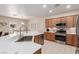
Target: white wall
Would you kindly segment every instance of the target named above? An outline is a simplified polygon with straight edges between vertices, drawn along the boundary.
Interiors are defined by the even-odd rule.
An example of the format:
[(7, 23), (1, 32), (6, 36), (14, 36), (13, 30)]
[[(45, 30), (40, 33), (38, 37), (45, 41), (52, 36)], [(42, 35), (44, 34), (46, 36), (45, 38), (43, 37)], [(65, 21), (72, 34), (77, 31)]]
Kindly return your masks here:
[(35, 18), (30, 20), (29, 21), (29, 27), (28, 25), (29, 29), (30, 30), (34, 30), (42, 32), (45, 31), (45, 19), (43, 18)]

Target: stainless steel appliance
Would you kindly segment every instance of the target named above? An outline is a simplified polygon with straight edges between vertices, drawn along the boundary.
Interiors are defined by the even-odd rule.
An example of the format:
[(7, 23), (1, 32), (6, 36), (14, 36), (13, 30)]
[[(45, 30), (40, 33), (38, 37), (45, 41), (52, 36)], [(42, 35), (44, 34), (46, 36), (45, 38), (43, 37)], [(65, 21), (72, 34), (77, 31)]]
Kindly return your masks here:
[(79, 54), (79, 16), (77, 16), (76, 28), (76, 32), (77, 42), (76, 46), (77, 48), (75, 52), (77, 54)]
[(56, 25), (57, 31), (55, 35), (55, 39), (58, 41), (66, 42), (66, 24), (64, 23), (59, 23), (57, 24)]
[(55, 35), (55, 39), (60, 41), (64, 41), (65, 43), (66, 39), (66, 31), (60, 30), (58, 30)]

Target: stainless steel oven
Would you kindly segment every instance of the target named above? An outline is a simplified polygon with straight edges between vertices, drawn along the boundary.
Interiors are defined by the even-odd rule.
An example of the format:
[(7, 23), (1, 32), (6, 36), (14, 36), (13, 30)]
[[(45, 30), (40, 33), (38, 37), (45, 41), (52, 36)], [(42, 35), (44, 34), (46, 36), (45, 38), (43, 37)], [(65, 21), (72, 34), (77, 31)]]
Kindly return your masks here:
[(60, 41), (64, 41), (65, 43), (66, 39), (66, 30), (61, 30), (61, 29), (57, 31), (55, 35), (55, 39)]
[(57, 40), (66, 42), (66, 35), (61, 33), (56, 33), (55, 36), (56, 41)]

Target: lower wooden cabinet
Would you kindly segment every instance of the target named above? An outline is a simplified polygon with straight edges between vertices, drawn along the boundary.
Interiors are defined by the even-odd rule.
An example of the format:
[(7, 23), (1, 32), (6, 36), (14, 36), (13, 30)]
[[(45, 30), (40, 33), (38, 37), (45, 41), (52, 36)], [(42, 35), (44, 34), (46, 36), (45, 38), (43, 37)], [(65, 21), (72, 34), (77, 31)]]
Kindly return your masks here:
[(43, 34), (39, 35), (34, 36), (34, 41), (35, 43), (43, 45), (44, 43), (44, 41)]
[(41, 54), (41, 47), (40, 49), (33, 53), (34, 54)]
[(55, 33), (47, 32), (45, 32), (44, 35), (44, 39), (51, 41), (55, 41)]
[(71, 34), (67, 34), (66, 38), (67, 36), (66, 41), (66, 43), (69, 45), (76, 46), (77, 38), (76, 40), (76, 35)]
[(35, 36), (34, 37), (34, 42), (39, 44), (39, 38), (40, 40), (39, 35)]
[[(66, 44), (74, 46), (76, 46), (77, 41), (76, 36), (77, 35), (71, 34), (67, 34), (66, 37)], [(47, 40), (51, 41), (55, 41), (55, 33), (47, 32), (46, 32), (44, 34), (44, 39)]]

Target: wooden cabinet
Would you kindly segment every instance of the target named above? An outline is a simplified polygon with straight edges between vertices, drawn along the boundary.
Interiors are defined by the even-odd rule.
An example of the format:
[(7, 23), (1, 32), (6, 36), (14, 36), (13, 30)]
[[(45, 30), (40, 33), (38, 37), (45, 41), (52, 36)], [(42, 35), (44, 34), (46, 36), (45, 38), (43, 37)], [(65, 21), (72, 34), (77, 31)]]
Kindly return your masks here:
[(52, 19), (46, 19), (45, 22), (45, 27), (48, 28), (50, 27), (51, 28), (55, 27), (57, 23), (61, 22), (60, 21), (60, 18), (56, 18)]
[(56, 24), (60, 23), (60, 18), (56, 18)]
[(52, 19), (52, 27), (55, 27), (56, 25), (56, 19), (54, 19), (56, 18)]
[(40, 49), (33, 53), (34, 54), (41, 54), (42, 52), (41, 51), (41, 47)]
[(74, 15), (74, 27), (76, 27), (77, 17), (77, 15)]
[(65, 17), (60, 17), (60, 22), (62, 23), (66, 23), (66, 21)]
[(47, 32), (45, 32), (44, 35), (44, 39), (51, 41), (55, 41), (55, 33)]
[(42, 34), (34, 36), (34, 42), (42, 45), (44, 44), (44, 40), (43, 35), (45, 34)]
[(48, 28), (49, 26), (48, 27), (49, 23), (49, 22), (46, 18), (45, 23), (45, 27)]
[(68, 28), (75, 27), (75, 26), (76, 22), (75, 24), (76, 20), (76, 16), (67, 16), (66, 19), (66, 24)]
[(39, 39), (40, 39), (38, 35), (36, 36), (34, 36), (34, 42), (39, 44)]
[(48, 28), (50, 27), (51, 28), (55, 27), (57, 23), (63, 22), (61, 23), (66, 23), (67, 28), (75, 27), (76, 25), (76, 15), (74, 15), (72, 16), (60, 17), (58, 18), (46, 19), (45, 23), (45, 27)]
[(76, 39), (76, 35), (71, 34), (67, 34), (66, 44), (67, 42), (67, 44), (75, 46), (77, 41)]
[(52, 28), (52, 19), (46, 19), (45, 22), (45, 27), (47, 28), (51, 27), (49, 28)]

